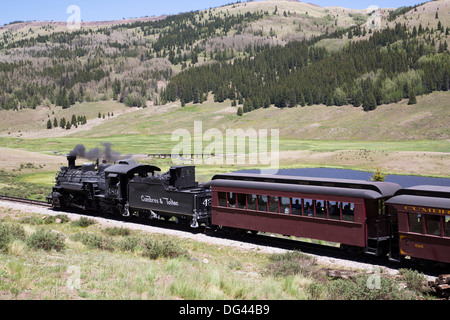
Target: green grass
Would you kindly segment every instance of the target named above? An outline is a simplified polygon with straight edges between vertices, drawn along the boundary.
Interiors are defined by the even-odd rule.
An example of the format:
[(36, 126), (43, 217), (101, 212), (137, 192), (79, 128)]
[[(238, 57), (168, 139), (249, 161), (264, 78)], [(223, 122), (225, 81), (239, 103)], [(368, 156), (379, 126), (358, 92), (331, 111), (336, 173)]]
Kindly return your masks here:
[[(106, 232), (100, 224), (81, 227), (64, 219), (63, 223), (37, 224), (32, 222), (40, 215), (25, 213), (1, 209), (0, 227), (3, 237), (2, 248), (0, 252), (0, 293), (2, 299), (39, 300), (67, 300), (86, 299), (90, 300), (147, 299), (229, 300), (235, 299), (250, 300), (268, 300), (351, 299), (365, 299), (380, 298), (399, 299), (424, 297), (423, 289), (416, 285), (420, 279), (420, 275), (403, 272), (411, 289), (407, 291), (399, 289), (396, 280), (382, 280), (383, 288), (376, 292), (367, 292), (364, 281), (340, 280), (336, 281), (327, 278), (322, 267), (316, 260), (297, 252), (273, 255), (251, 250), (244, 250), (232, 247), (212, 245), (198, 241), (136, 231)], [(129, 246), (132, 241), (135, 245)]]

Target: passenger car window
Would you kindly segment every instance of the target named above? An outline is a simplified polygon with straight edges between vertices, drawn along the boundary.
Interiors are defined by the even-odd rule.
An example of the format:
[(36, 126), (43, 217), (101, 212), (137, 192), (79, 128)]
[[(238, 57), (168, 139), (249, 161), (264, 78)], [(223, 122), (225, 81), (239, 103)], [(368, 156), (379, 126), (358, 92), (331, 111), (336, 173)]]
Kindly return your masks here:
[(313, 216), (314, 212), (314, 205), (313, 200), (309, 199), (304, 199), (304, 215), (307, 216)]
[(337, 202), (328, 202), (328, 209), (329, 219), (338, 220), (340, 220), (340, 206), (341, 204)]
[(297, 215), (301, 215), (302, 213), (302, 200), (298, 198), (293, 198), (292, 201), (292, 214)]
[(422, 233), (423, 233), (422, 226), (422, 215), (418, 213), (411, 213), (413, 212), (409, 213), (409, 232)]
[(450, 217), (446, 216), (444, 218), (444, 236), (446, 237), (450, 237)]
[(252, 194), (250, 195), (251, 194), (247, 195), (248, 210), (257, 210), (257, 206), (256, 208), (257, 202), (257, 196)]
[(237, 207), (241, 209), (246, 209), (246, 195), (244, 194), (237, 194)]
[(440, 216), (432, 215), (426, 215), (425, 219), (426, 227), (426, 233), (430, 235), (435, 235), (439, 236), (441, 235), (440, 220), (441, 217)]
[(354, 222), (354, 204), (352, 203), (343, 203), (342, 218), (342, 220), (346, 221), (350, 221)]
[(316, 213), (315, 217), (320, 218), (325, 218), (327, 217), (326, 206), (326, 201), (318, 200), (316, 202), (315, 208), (316, 206)]
[(275, 196), (269, 196), (269, 211), (272, 212), (278, 213), (279, 211), (279, 197)]
[(218, 194), (219, 206), (224, 207), (228, 206), (227, 205), (226, 193), (224, 192), (218, 192)]
[(291, 211), (290, 207), (291, 199), (286, 197), (281, 197), (280, 200), (280, 213), (286, 214), (290, 214)]
[(258, 195), (258, 211), (267, 211), (267, 203), (268, 197), (264, 195)]

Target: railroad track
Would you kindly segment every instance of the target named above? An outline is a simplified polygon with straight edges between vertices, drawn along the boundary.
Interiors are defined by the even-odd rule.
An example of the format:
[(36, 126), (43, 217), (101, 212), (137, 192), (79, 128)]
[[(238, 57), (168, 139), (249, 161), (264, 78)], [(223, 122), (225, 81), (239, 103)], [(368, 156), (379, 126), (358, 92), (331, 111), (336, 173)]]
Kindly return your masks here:
[(0, 200), (8, 201), (13, 202), (23, 203), (32, 205), (36, 205), (46, 207), (52, 207), (50, 206), (52, 205), (45, 201), (29, 199), (22, 198), (9, 196), (5, 195), (0, 195)]

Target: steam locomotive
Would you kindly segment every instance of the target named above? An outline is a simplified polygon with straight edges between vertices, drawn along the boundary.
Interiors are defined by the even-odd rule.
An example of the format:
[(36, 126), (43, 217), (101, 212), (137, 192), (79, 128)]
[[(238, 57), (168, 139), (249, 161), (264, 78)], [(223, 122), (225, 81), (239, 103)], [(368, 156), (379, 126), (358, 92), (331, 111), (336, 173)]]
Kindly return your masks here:
[(156, 166), (135, 164), (131, 161), (119, 161), (112, 165), (105, 162), (86, 163), (79, 166), (75, 164), (76, 156), (68, 155), (68, 167), (62, 167), (56, 178), (56, 183), (48, 200), (55, 209), (70, 210), (71, 208), (126, 216), (137, 215), (152, 219), (176, 220), (197, 229), (200, 225), (215, 229), (224, 227), (240, 231), (265, 232), (316, 239), (338, 243), (346, 250), (380, 256), (389, 256), (390, 260), (400, 261), (407, 257), (450, 264), (450, 187), (426, 186), (403, 188), (396, 183), (363, 181), (344, 179), (314, 178), (276, 175), (257, 175), (238, 173), (217, 174), (208, 182), (202, 185), (195, 181), (195, 166), (173, 166), (165, 174)]
[(85, 163), (80, 166), (75, 165), (76, 156), (68, 155), (68, 167), (62, 167), (56, 178), (56, 183), (48, 200), (55, 208), (65, 210), (72, 208), (90, 211), (128, 216), (133, 214), (155, 219), (169, 219), (173, 217), (181, 222), (189, 222), (191, 227), (196, 228), (202, 223), (208, 223), (210, 216), (210, 200), (211, 194), (208, 188), (199, 184), (195, 180), (195, 166), (175, 166), (165, 173), (160, 175), (161, 169), (155, 166), (135, 164), (131, 161), (119, 161), (113, 165), (105, 162), (99, 163)]

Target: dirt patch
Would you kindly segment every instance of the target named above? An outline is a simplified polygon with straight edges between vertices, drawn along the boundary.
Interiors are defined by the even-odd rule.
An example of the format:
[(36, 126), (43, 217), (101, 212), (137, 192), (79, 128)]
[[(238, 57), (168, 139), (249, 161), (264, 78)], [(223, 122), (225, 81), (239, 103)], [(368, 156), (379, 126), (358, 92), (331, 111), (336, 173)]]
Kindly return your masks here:
[(48, 155), (16, 149), (12, 149), (3, 147), (0, 147), (0, 168), (4, 170), (8, 170), (19, 169), (21, 165), (27, 167), (27, 164), (30, 164), (30, 169), (34, 169), (42, 167), (45, 167), (45, 171), (53, 170), (57, 170), (60, 166), (65, 165), (66, 161), (65, 157)]

